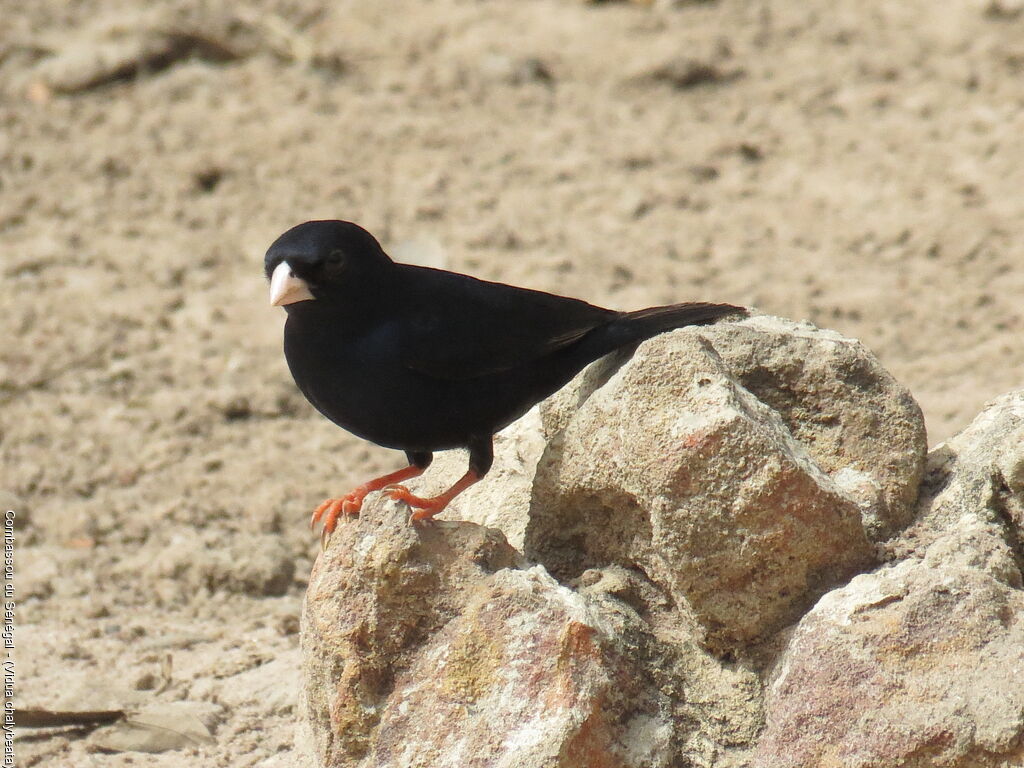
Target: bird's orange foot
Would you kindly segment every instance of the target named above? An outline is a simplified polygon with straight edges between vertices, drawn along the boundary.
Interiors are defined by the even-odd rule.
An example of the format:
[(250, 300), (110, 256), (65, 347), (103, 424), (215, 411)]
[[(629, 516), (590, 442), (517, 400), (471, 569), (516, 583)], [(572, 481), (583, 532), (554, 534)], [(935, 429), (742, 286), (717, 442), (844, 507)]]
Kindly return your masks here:
[(409, 522), (414, 523), (418, 521), (429, 521), (446, 507), (452, 497), (446, 494), (430, 498), (424, 498), (413, 495), (404, 485), (393, 484), (383, 489), (391, 499), (405, 502), (414, 510), (410, 516)]
[(363, 500), (367, 494), (361, 488), (353, 491), (343, 497), (335, 499), (327, 499), (316, 508), (311, 517), (310, 527), (314, 528), (318, 522), (323, 522), (321, 533), (321, 544), (324, 546), (336, 527), (338, 519), (342, 515), (354, 517), (358, 516)]
[(412, 465), (369, 481), (357, 487), (344, 497), (326, 500), (317, 507), (312, 516), (310, 524), (311, 529), (319, 522), (323, 523), (321, 534), (321, 546), (325, 547), (328, 540), (335, 528), (339, 517), (343, 515), (354, 517), (358, 516), (363, 502), (368, 494), (400, 481), (421, 475), (424, 470), (421, 466)]
[(442, 494), (429, 498), (423, 498), (413, 495), (405, 486), (393, 483), (387, 485), (383, 489), (392, 499), (406, 502), (414, 510), (410, 518), (410, 524), (419, 521), (430, 521), (436, 515), (446, 508), (450, 501), (461, 492), (480, 479), (481, 475), (471, 469), (454, 485)]

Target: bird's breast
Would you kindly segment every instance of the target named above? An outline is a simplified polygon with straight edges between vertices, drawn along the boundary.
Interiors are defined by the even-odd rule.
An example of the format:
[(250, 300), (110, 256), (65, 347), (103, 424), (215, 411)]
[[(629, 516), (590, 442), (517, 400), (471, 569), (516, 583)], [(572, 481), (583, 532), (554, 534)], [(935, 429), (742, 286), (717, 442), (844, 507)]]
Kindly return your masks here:
[(285, 328), (285, 356), (296, 384), (312, 405), (331, 421), (358, 436), (384, 446), (404, 450), (438, 450), (463, 445), (468, 437), (463, 427), (458, 394), (450, 383), (427, 379), (403, 365), (398, 344), (384, 326), (359, 334), (325, 336), (301, 327)]

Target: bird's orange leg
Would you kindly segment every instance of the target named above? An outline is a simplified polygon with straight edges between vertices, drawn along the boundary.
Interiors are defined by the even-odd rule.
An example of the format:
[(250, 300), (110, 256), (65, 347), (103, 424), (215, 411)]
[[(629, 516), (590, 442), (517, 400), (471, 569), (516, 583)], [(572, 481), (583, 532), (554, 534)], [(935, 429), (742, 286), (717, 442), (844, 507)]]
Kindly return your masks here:
[(406, 502), (414, 511), (410, 517), (410, 523), (418, 521), (428, 521), (443, 510), (453, 498), (470, 486), (480, 480), (483, 475), (471, 469), (450, 488), (442, 494), (429, 498), (423, 498), (415, 496), (403, 485), (393, 484), (383, 489), (392, 499)]
[(419, 476), (425, 471), (425, 467), (412, 465), (361, 484), (344, 497), (326, 500), (317, 507), (312, 516), (310, 524), (311, 529), (319, 522), (323, 520), (322, 538), (329, 536), (336, 526), (337, 520), (341, 515), (358, 516), (363, 501), (368, 494), (399, 482)]

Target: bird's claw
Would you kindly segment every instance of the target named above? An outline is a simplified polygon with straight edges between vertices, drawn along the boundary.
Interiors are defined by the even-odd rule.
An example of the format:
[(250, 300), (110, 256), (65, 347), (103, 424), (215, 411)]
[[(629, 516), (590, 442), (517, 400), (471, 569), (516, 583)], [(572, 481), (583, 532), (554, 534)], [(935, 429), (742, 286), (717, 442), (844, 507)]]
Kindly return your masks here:
[(418, 524), (431, 524), (435, 523), (434, 516), (442, 510), (442, 507), (425, 509), (423, 508), (415, 508), (410, 515), (408, 521), (410, 525)]
[(318, 522), (323, 522), (321, 533), (321, 547), (325, 548), (328, 540), (336, 527), (338, 518), (343, 515), (353, 517), (358, 516), (364, 497), (352, 491), (344, 497), (333, 499), (328, 499), (321, 503), (313, 512), (310, 522), (310, 528), (314, 529)]
[(427, 499), (413, 495), (406, 486), (398, 484), (393, 484), (382, 489), (391, 499), (404, 502), (413, 509), (409, 519), (410, 524), (421, 522), (431, 522), (434, 516), (442, 510), (446, 504), (447, 500), (441, 503), (439, 499)]
[(413, 495), (405, 485), (395, 483), (385, 486), (381, 491), (388, 495), (391, 499), (403, 501), (410, 503), (415, 500), (421, 500)]

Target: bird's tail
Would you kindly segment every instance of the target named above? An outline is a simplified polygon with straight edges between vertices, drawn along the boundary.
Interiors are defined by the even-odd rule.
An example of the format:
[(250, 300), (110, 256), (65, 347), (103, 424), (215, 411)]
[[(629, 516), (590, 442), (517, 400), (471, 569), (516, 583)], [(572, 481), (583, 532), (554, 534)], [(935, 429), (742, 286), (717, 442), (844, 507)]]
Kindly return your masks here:
[(729, 304), (694, 302), (649, 308), (621, 314), (598, 332), (587, 337), (586, 350), (580, 350), (590, 361), (616, 349), (640, 342), (664, 332), (685, 326), (709, 324), (721, 318), (731, 316), (745, 316), (749, 313), (745, 308)]
[(617, 347), (645, 340), (658, 334), (686, 326), (697, 325), (707, 325), (721, 318), (732, 315), (746, 316), (748, 312), (745, 308), (729, 304), (694, 302), (655, 307), (624, 313), (612, 323), (609, 329), (611, 340)]
[(686, 326), (709, 324), (723, 317), (734, 315), (746, 316), (748, 312), (745, 308), (729, 304), (717, 303), (694, 302), (655, 307), (625, 313), (613, 323), (622, 326), (622, 333), (634, 340), (642, 340), (666, 331)]

